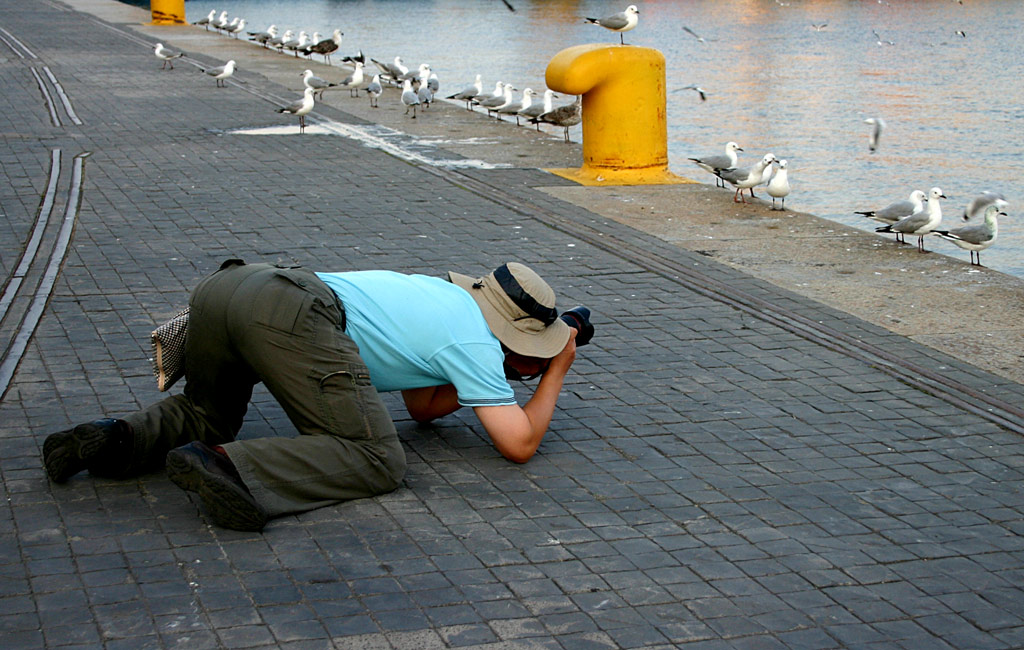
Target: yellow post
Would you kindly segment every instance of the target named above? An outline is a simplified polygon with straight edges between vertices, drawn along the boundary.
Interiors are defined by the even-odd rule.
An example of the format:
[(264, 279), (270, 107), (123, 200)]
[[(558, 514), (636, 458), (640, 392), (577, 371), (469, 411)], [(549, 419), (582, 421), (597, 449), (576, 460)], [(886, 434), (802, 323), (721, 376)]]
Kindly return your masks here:
[(151, 0), (151, 8), (152, 22), (155, 24), (182, 24), (186, 22), (185, 17), (185, 13), (184, 0)]
[(585, 185), (632, 185), (682, 183), (692, 182), (668, 172), (665, 58), (660, 51), (649, 48), (600, 44), (587, 44), (567, 48), (554, 56), (546, 69), (546, 83), (553, 91), (582, 96), (583, 164), (580, 169), (551, 169), (547, 170)]

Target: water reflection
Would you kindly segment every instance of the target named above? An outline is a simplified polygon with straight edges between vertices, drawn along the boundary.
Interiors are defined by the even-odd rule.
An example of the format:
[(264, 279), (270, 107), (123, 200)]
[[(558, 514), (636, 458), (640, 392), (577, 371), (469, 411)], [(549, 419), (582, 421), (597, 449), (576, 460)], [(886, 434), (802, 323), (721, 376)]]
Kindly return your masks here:
[[(879, 1), (654, 0), (639, 2), (640, 25), (625, 35), (628, 44), (661, 49), (667, 62), (669, 156), (672, 170), (710, 183), (711, 177), (687, 163), (686, 157), (720, 151), (728, 140), (738, 141), (747, 152), (740, 164), (751, 164), (768, 150), (789, 161), (793, 192), (786, 205), (866, 229), (874, 227), (851, 214), (905, 198), (912, 189), (940, 186), (950, 198), (944, 203), (945, 227), (956, 227), (964, 205), (981, 190), (1000, 190), (1011, 200), (1010, 217), (1000, 222), (1000, 240), (984, 254), (986, 265), (1024, 278), (1024, 228), (1018, 224), (1024, 162), (1017, 138), (1024, 99), (1019, 81), (1024, 63), (1018, 36), (1024, 4), (1015, 0), (973, 0), (963, 5), (947, 0)], [(594, 42), (617, 43), (619, 35), (583, 22), (583, 17), (609, 14), (607, 0), (508, 0), (517, 10), (510, 13), (500, 0), (293, 0), (285, 11), (277, 0), (192, 0), (186, 7), (192, 21), (216, 7), (244, 17), (257, 30), (270, 24), (328, 34), (337, 26), (345, 32), (342, 54), (363, 52), (384, 61), (400, 54), (411, 68), (428, 61), (441, 77), (442, 91), (462, 89), (480, 72), (488, 89), (500, 78), (521, 87), (543, 88), (546, 63), (566, 46)], [(888, 125), (879, 151), (871, 155), (867, 147), (870, 115), (883, 117)], [(694, 92), (670, 92), (693, 82), (708, 90), (708, 101), (701, 103)], [(967, 260), (953, 244), (934, 239), (928, 247)], [(685, 24), (706, 39), (703, 43), (681, 29)], [(811, 25), (828, 22), (820, 32)]]

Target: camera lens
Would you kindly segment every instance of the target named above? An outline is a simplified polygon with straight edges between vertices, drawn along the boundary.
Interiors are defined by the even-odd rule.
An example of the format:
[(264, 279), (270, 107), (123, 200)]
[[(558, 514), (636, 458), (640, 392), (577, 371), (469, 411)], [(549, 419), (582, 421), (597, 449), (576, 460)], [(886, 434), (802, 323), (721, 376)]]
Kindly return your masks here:
[(589, 309), (583, 306), (579, 306), (563, 313), (559, 318), (578, 331), (578, 333), (575, 340), (577, 347), (585, 345), (591, 340), (595, 331), (594, 327), (590, 321), (591, 313)]

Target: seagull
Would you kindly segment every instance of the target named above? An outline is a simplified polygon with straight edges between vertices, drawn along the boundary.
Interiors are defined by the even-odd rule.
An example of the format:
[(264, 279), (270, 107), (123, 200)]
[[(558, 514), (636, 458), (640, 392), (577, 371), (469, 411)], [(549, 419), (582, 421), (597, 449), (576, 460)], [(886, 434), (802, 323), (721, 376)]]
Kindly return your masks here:
[(376, 74), (366, 89), (367, 93), (370, 98), (370, 106), (377, 109), (378, 106), (377, 100), (382, 93), (383, 88), (382, 87), (380, 78), (380, 74)]
[(412, 88), (412, 82), (409, 78), (403, 81), (403, 91), (401, 97), (401, 101), (406, 107), (405, 115), (407, 115), (411, 107), (413, 110), (412, 120), (416, 118), (416, 110), (420, 103), (418, 95)]
[(348, 88), (350, 91), (350, 96), (358, 96), (358, 90), (363, 84), (365, 79), (364, 70), (363, 72), (364, 64), (361, 62), (356, 62), (355, 69), (352, 74), (347, 77), (337, 85), (343, 88)]
[(407, 79), (414, 81), (421, 80), (429, 75), (430, 67), (429, 63), (421, 63), (416, 70), (408, 70), (399, 77), (397, 81), (402, 82)]
[(289, 29), (285, 31), (282, 35), (273, 37), (267, 40), (267, 45), (269, 46), (276, 47), (280, 51), (284, 42), (292, 39), (293, 31)]
[(229, 33), (233, 38), (238, 38), (238, 34), (242, 32), (245, 28), (246, 23), (245, 19), (240, 19), (237, 24), (233, 27), (227, 30), (228, 35)]
[(429, 81), (429, 77), (424, 81), (421, 80), (416, 91), (420, 104), (425, 111), (433, 101), (433, 92), (430, 88), (428, 81)]
[(879, 46), (886, 45), (890, 45), (890, 46), (894, 45), (894, 42), (890, 40), (883, 40), (876, 30), (872, 30), (872, 34), (874, 35)]
[(716, 169), (715, 172), (719, 177), (733, 185), (736, 189), (734, 196), (734, 202), (746, 203), (742, 193), (742, 189), (751, 189), (761, 181), (765, 168), (777, 160), (773, 154), (767, 152), (762, 159), (750, 167), (739, 169)]
[(302, 45), (296, 48), (296, 54), (300, 53), (310, 60), (312, 56), (312, 48), (314, 45), (322, 40), (320, 32), (314, 31), (312, 36)]
[(325, 63), (330, 64), (330, 55), (340, 48), (344, 34), (339, 29), (335, 29), (330, 39), (319, 40), (310, 46), (310, 52), (324, 56)]
[(366, 58), (364, 54), (361, 49), (360, 49), (356, 55), (352, 56), (346, 56), (342, 58), (342, 63), (363, 63), (365, 66)]
[(500, 109), (512, 103), (512, 93), (517, 89), (510, 84), (505, 84), (503, 88), (503, 92), (502, 96), (489, 98), (479, 102), (480, 106), (486, 109), (489, 118), (491, 113), (495, 113)]
[(523, 117), (528, 120), (535, 123), (538, 131), (540, 130), (539, 122), (535, 122), (534, 118), (538, 117), (543, 114), (551, 112), (553, 99), (558, 96), (551, 90), (547, 88), (543, 94), (542, 103), (533, 103), (519, 110), (517, 115)]
[(535, 92), (530, 88), (526, 88), (523, 92), (522, 98), (520, 102), (511, 102), (497, 109), (496, 114), (497, 118), (501, 120), (501, 115), (515, 115), (517, 126), (520, 125), (519, 116), (519, 112), (525, 108), (529, 108), (532, 103), (532, 98)]
[(780, 210), (785, 210), (784, 204), (786, 196), (790, 193), (791, 189), (788, 177), (787, 160), (782, 160), (778, 162), (779, 168), (768, 184), (767, 189), (768, 194), (772, 197), (772, 210), (776, 210), (775, 205), (775, 198), (782, 198)]
[(321, 100), (323, 100), (323, 94), (326, 89), (333, 87), (340, 85), (339, 84), (326, 81), (326, 80), (313, 74), (312, 70), (307, 69), (299, 76), (302, 76), (304, 85), (307, 88), (311, 88), (314, 90), (314, 94), (319, 94)]
[(955, 33), (963, 38), (966, 38), (966, 34), (965, 31), (961, 30), (956, 30), (956, 32)]
[(430, 90), (432, 94), (436, 94), (439, 90), (440, 83), (438, 75), (435, 72), (431, 71), (426, 81), (426, 84)]
[(504, 83), (497, 80), (494, 90), (491, 94), (481, 93), (475, 96), (470, 100), (471, 104), (479, 104), (488, 99), (502, 97), (504, 92)]
[(225, 27), (228, 23), (227, 17), (228, 13), (226, 10), (223, 10), (218, 18), (214, 19), (211, 19), (209, 24), (216, 29), (221, 29)]
[(693, 90), (697, 92), (702, 102), (707, 100), (707, 92), (702, 88), (695, 84), (689, 84), (676, 90)]
[(874, 125), (869, 137), (869, 149), (872, 153), (876, 151), (879, 145), (881, 135), (886, 125), (882, 118), (872, 117), (864, 120), (864, 123)]
[(571, 104), (558, 107), (535, 118), (530, 120), (533, 123), (539, 124), (541, 122), (547, 123), (564, 128), (565, 143), (570, 141), (568, 132), (570, 127), (580, 123), (582, 119), (582, 95), (577, 95), (575, 101)]
[[(908, 200), (895, 202), (879, 210), (854, 212), (868, 218), (884, 224), (891, 225), (906, 217), (921, 211), (924, 207), (923, 203), (926, 196), (924, 192), (919, 190), (915, 190), (910, 193)], [(903, 242), (903, 233), (896, 232), (897, 241)]]
[(682, 29), (689, 34), (695, 38), (698, 42), (702, 43), (706, 42), (704, 38), (696, 33), (696, 32), (687, 26), (683, 26)]
[(620, 33), (620, 43), (624, 45), (623, 33), (636, 27), (638, 23), (639, 12), (636, 5), (629, 5), (624, 11), (602, 18), (585, 18), (585, 22), (591, 24), (596, 24), (612, 31)]
[(997, 216), (1007, 216), (1002, 204), (998, 201), (987, 205), (984, 214), (984, 223), (977, 225), (970, 225), (947, 231), (936, 230), (932, 233), (952, 242), (961, 248), (969, 250), (971, 264), (980, 266), (980, 252), (994, 244), (998, 236), (998, 229)]
[(210, 25), (215, 18), (217, 13), (216, 9), (212, 9), (207, 16), (193, 23), (195, 25), (203, 25), (208, 32)]
[(232, 76), (235, 70), (236, 66), (235, 60), (229, 60), (226, 64), (212, 68), (204, 69), (203, 72), (216, 80), (216, 87), (226, 87), (226, 79)]
[(925, 236), (939, 226), (942, 216), (938, 198), (947, 198), (939, 187), (934, 187), (930, 190), (928, 204), (921, 210), (892, 224), (876, 229), (876, 232), (888, 232), (918, 235), (918, 248), (919, 252), (925, 252), (923, 241)]
[(172, 60), (176, 58), (180, 58), (185, 56), (185, 54), (180, 52), (175, 52), (164, 47), (161, 43), (157, 43), (154, 50), (154, 55), (164, 61), (161, 69), (165, 69), (168, 65), (173, 70), (173, 64)]
[(735, 169), (738, 163), (737, 151), (744, 151), (736, 142), (730, 141), (725, 145), (725, 155), (714, 155), (698, 158), (688, 158), (706, 171), (716, 175), (716, 186), (724, 187), (724, 181), (717, 174), (716, 170), (730, 170)]
[(812, 23), (812, 28), (816, 31), (821, 31), (825, 29), (828, 25), (828, 21), (821, 23)]
[(299, 51), (306, 43), (308, 39), (308, 34), (304, 31), (300, 31), (298, 39), (293, 39), (289, 41), (285, 41), (282, 45), (282, 49), (288, 49), (292, 51), (297, 58), (299, 54)]
[(284, 107), (276, 109), (276, 112), (292, 114), (299, 117), (300, 133), (304, 133), (305, 126), (305, 116), (314, 108), (314, 89), (310, 87), (306, 87), (303, 92), (303, 97)]
[(225, 24), (221, 24), (217, 25), (218, 29), (223, 30), (226, 34), (237, 25), (240, 19), (237, 15), (236, 17), (229, 22)]
[(963, 220), (968, 221), (974, 217), (984, 214), (988, 206), (995, 203), (1001, 207), (1006, 207), (1006, 200), (1004, 195), (997, 192), (985, 191), (973, 199), (965, 208), (963, 215)]
[(271, 24), (264, 32), (247, 32), (250, 38), (249, 40), (257, 42), (266, 47), (269, 40), (277, 35), (277, 27), (275, 24)]

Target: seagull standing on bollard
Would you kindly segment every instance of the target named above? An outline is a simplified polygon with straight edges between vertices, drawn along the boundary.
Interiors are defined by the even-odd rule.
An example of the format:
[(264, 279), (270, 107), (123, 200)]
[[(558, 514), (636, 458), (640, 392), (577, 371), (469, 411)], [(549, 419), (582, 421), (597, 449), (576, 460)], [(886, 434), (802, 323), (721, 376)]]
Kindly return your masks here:
[(629, 5), (624, 11), (602, 18), (585, 18), (585, 22), (591, 24), (596, 24), (612, 31), (620, 33), (620, 43), (624, 45), (623, 33), (636, 27), (638, 23), (639, 12), (636, 5)]
[(184, 57), (184, 53), (172, 51), (163, 46), (162, 43), (157, 43), (154, 50), (154, 55), (164, 61), (161, 69), (165, 69), (169, 65), (169, 69), (173, 69), (172, 59)]
[(286, 113), (295, 115), (299, 118), (300, 134), (304, 133), (305, 125), (305, 116), (314, 108), (314, 89), (307, 86), (303, 92), (303, 97), (285, 107), (275, 109), (279, 113)]
[(229, 60), (226, 64), (212, 68), (204, 69), (203, 72), (216, 80), (216, 87), (226, 87), (226, 80), (232, 76), (235, 70), (236, 66), (235, 60)]

